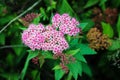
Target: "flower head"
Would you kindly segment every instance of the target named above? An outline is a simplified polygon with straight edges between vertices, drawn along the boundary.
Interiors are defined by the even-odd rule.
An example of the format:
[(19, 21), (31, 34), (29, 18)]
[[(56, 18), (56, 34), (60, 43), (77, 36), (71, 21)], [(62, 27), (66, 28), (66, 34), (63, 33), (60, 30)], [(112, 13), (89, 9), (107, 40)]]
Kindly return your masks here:
[(29, 47), (33, 50), (37, 49), (41, 49), (41, 46), (42, 44), (45, 40), (44, 36), (41, 34), (44, 30), (44, 26), (42, 24), (36, 25), (32, 24), (28, 26), (30, 27), (22, 33), (22, 39), (23, 43)]
[(80, 32), (79, 28), (76, 26), (80, 24), (79, 23), (76, 19), (71, 17), (67, 14), (59, 15), (61, 14), (56, 14), (52, 19), (53, 27), (57, 28), (58, 30), (65, 34), (70, 34), (68, 35), (73, 36)]
[(59, 32), (61, 31), (51, 30), (53, 31), (47, 31), (43, 33), (44, 38), (45, 36), (45, 41), (42, 46), (42, 49), (45, 50), (52, 50), (54, 54), (55, 52), (55, 54), (58, 53), (62, 53), (63, 50), (67, 49), (69, 45), (68, 44), (64, 37), (63, 33)]

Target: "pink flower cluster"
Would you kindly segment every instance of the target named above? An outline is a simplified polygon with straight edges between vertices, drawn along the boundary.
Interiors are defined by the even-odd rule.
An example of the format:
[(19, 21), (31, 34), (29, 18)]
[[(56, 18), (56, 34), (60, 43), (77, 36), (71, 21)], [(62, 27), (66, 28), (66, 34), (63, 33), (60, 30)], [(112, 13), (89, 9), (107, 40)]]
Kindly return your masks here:
[(37, 49), (41, 49), (42, 45), (42, 44), (45, 40), (44, 36), (41, 34), (44, 30), (44, 26), (41, 24), (37, 25), (37, 26), (33, 24), (29, 25), (29, 27), (26, 31), (25, 29), (24, 32), (22, 34), (22, 40), (24, 44), (28, 46), (33, 50)]
[[(65, 39), (64, 34), (75, 35), (80, 31), (79, 28), (75, 27), (79, 24), (78, 20), (77, 22), (76, 19), (72, 18), (67, 14), (63, 14), (61, 17), (59, 14), (57, 14), (53, 17), (52, 22), (53, 23), (52, 26), (49, 25), (45, 27), (45, 26), (41, 24), (37, 25), (31, 24), (29, 25), (28, 29), (24, 30), (24, 32), (22, 34), (22, 39), (23, 43), (29, 47), (33, 50), (37, 49), (40, 50), (40, 49), (44, 50), (48, 50), (53, 51), (54, 54), (59, 53), (63, 53), (61, 52), (69, 47), (69, 46), (66, 40)], [(57, 29), (58, 27), (59, 29), (59, 30)]]
[(71, 18), (68, 14), (59, 15), (61, 14), (56, 14), (52, 19), (53, 27), (57, 28), (58, 30), (65, 34), (67, 34), (71, 36), (73, 35), (73, 36), (77, 34), (79, 31), (80, 33), (80, 29), (77, 27), (79, 24), (79, 23), (75, 18)]
[(45, 50), (50, 50), (54, 52), (52, 53), (63, 53), (61, 52), (69, 47), (69, 46), (67, 42), (64, 37), (63, 33), (62, 33), (59, 31), (54, 30), (51, 26), (47, 26), (46, 29), (42, 24), (36, 25), (32, 24), (30, 25), (29, 26), (27, 30), (25, 30), (22, 34), (22, 39), (23, 43), (29, 47), (33, 50), (37, 49), (40, 50), (40, 49)]

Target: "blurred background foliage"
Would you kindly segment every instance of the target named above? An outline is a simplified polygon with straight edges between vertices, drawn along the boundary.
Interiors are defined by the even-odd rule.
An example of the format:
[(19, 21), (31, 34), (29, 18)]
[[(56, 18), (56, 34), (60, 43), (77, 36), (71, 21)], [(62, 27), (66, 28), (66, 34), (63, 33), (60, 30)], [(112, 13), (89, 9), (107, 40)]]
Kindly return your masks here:
[[(40, 14), (42, 18), (39, 20), (45, 24), (51, 23), (51, 18), (53, 14), (58, 13), (62, 14), (64, 13), (68, 13), (72, 16), (77, 18), (80, 22), (87, 22), (86, 26), (83, 31), (84, 38), (86, 39), (86, 35), (88, 32), (92, 27), (96, 27), (104, 34), (108, 35), (112, 42), (110, 47), (106, 50), (97, 50), (96, 49), (97, 53), (96, 55), (86, 56), (85, 57), (91, 69), (93, 77), (89, 77), (88, 75), (84, 74), (81, 76), (79, 76), (78, 80), (119, 80), (120, 78), (120, 27), (120, 11), (119, 13), (120, 5), (120, 0), (41, 0), (41, 2), (31, 10), (21, 17), (21, 18), (25, 16), (26, 14), (34, 12)], [(19, 18), (11, 24), (4, 31), (0, 33), (0, 80), (18, 80), (20, 76), (20, 74), (23, 68), (28, 54), (27, 50), (28, 48), (24, 46), (22, 42), (21, 41), (21, 34), (23, 29), (25, 28), (21, 22)], [(32, 5), (39, 0), (0, 0), (0, 30), (9, 22), (23, 12)], [(25, 76), (25, 80), (54, 80), (54, 72), (52, 71), (53, 63), (52, 65), (53, 60), (46, 60), (41, 69), (40, 67), (30, 62), (30, 63), (29, 67)], [(65, 80), (66, 75), (61, 79)], [(72, 80), (74, 80), (73, 77)]]

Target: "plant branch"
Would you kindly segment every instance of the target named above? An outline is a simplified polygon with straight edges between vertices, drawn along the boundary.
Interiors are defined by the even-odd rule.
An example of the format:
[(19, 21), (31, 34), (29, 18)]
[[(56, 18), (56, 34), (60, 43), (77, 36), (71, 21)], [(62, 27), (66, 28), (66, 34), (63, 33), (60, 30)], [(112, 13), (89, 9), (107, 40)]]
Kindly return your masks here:
[(8, 48), (17, 47), (27, 47), (23, 45), (7, 45), (5, 46), (0, 47), (0, 49)]
[(22, 13), (20, 14), (9, 22), (9, 23), (0, 30), (0, 34), (1, 33), (12, 23), (18, 19), (26, 13), (31, 10), (38, 4), (39, 4), (41, 0), (39, 0), (36, 2), (26, 10)]

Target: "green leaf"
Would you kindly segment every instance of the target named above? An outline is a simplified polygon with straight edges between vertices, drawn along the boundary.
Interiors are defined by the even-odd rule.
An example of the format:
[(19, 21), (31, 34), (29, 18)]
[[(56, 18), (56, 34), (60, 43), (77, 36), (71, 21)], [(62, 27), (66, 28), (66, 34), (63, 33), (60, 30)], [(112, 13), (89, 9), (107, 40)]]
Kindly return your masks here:
[(55, 72), (55, 80), (60, 80), (63, 76), (65, 73), (62, 69), (56, 69)]
[(36, 17), (32, 22), (34, 24), (38, 25), (40, 21), (40, 15)]
[(66, 39), (69, 43), (71, 40), (71, 36), (70, 35), (66, 35)]
[(30, 60), (38, 55), (38, 51), (30, 51), (32, 50), (28, 51), (29, 53), (27, 58), (23, 69), (20, 76), (21, 80), (24, 80), (24, 77), (26, 73), (29, 63)]
[(40, 69), (42, 67), (45, 61), (45, 59), (43, 55), (39, 55), (39, 57)]
[(78, 38), (74, 38), (76, 39), (72, 39), (70, 42), (70, 47), (76, 46), (77, 43), (78, 45)]
[(6, 80), (18, 80), (19, 74), (15, 73), (11, 72), (13, 73), (4, 73), (0, 74), (0, 76), (3, 80), (3, 78)]
[(102, 5), (106, 3), (104, 2), (107, 2), (107, 0), (100, 0), (100, 4), (98, 5)]
[(0, 25), (4, 25), (14, 18), (14, 15), (9, 15), (5, 16), (1, 18), (0, 19)]
[(103, 33), (104, 34), (105, 34), (110, 38), (112, 38), (114, 34), (113, 30), (110, 24), (109, 24), (102, 22), (101, 25), (102, 23)]
[(44, 20), (48, 19), (48, 17), (46, 13), (44, 8), (41, 7), (40, 10), (41, 15), (39, 16), (43, 17), (43, 21)]
[(112, 44), (109, 48), (108, 50), (115, 50), (120, 49), (120, 40), (112, 40), (112, 42), (111, 40)]
[(53, 54), (52, 56), (51, 52), (47, 51), (42, 51), (42, 55), (43, 54), (45, 59), (53, 59)]
[(87, 45), (89, 44), (78, 44), (80, 45), (75, 45), (78, 46), (80, 49), (80, 53), (83, 55), (92, 55), (97, 53)]
[(3, 45), (5, 44), (5, 35), (6, 34), (2, 33), (0, 35), (0, 44)]
[(40, 74), (39, 70), (32, 70), (31, 75), (32, 73), (31, 77), (32, 75), (33, 80), (40, 80)]
[[(82, 30), (83, 32), (86, 32), (89, 31), (94, 26), (95, 23), (91, 20), (89, 19), (83, 20), (82, 23), (86, 23), (86, 25), (84, 24), (83, 25), (85, 25), (85, 27), (84, 26)], [(87, 22), (87, 23), (86, 22)], [(82, 25), (81, 25), (82, 26)]]
[(84, 7), (84, 8), (88, 8), (92, 6), (97, 4), (99, 1), (100, 0), (88, 0), (88, 1)]
[(120, 38), (120, 13), (118, 18), (117, 25), (117, 29), (119, 40)]
[(82, 29), (82, 30), (89, 24), (87, 23), (80, 23), (80, 25), (78, 27)]
[(60, 1), (60, 4), (59, 6), (61, 7), (58, 7), (58, 10), (60, 14), (67, 13), (68, 13), (72, 16), (73, 16), (77, 17), (76, 13), (75, 13), (67, 1), (68, 0), (62, 0), (62, 5)]
[(82, 75), (82, 64), (81, 66), (80, 62), (76, 61), (77, 62), (70, 62), (72, 63), (68, 64), (68, 67), (72, 74), (75, 79), (76, 80), (77, 80), (78, 76), (79, 75), (77, 74)]
[[(22, 46), (21, 37), (20, 36), (18, 37), (19, 36), (14, 36), (11, 41), (11, 44), (14, 45), (18, 44), (22, 47), (15, 47), (12, 48), (18, 57), (26, 48), (23, 46)], [(19, 35), (19, 34), (18, 33), (18, 35)], [(16, 39), (16, 37), (17, 37), (17, 38)]]
[(80, 51), (80, 49), (76, 49), (74, 50), (70, 50), (65, 53), (67, 54), (74, 55)]
[(86, 73), (88, 76), (92, 77), (92, 73), (90, 68), (86, 63), (82, 63), (82, 67), (84, 67), (82, 69), (84, 73)]
[(26, 30), (28, 28), (24, 26), (19, 26), (19, 29), (24, 30)]
[(52, 70), (61, 69), (61, 66), (60, 65), (56, 65)]
[(9, 66), (13, 66), (15, 61), (14, 62), (15, 57), (12, 53), (8, 53), (7, 58), (6, 56), (6, 61)]
[(100, 2), (99, 6), (101, 6), (102, 10), (105, 10), (106, 9), (106, 5), (104, 4), (108, 1), (106, 0), (100, 0)]
[(82, 56), (80, 52), (74, 55), (75, 59), (81, 62), (83, 62), (87, 63), (87, 62), (83, 55)]

